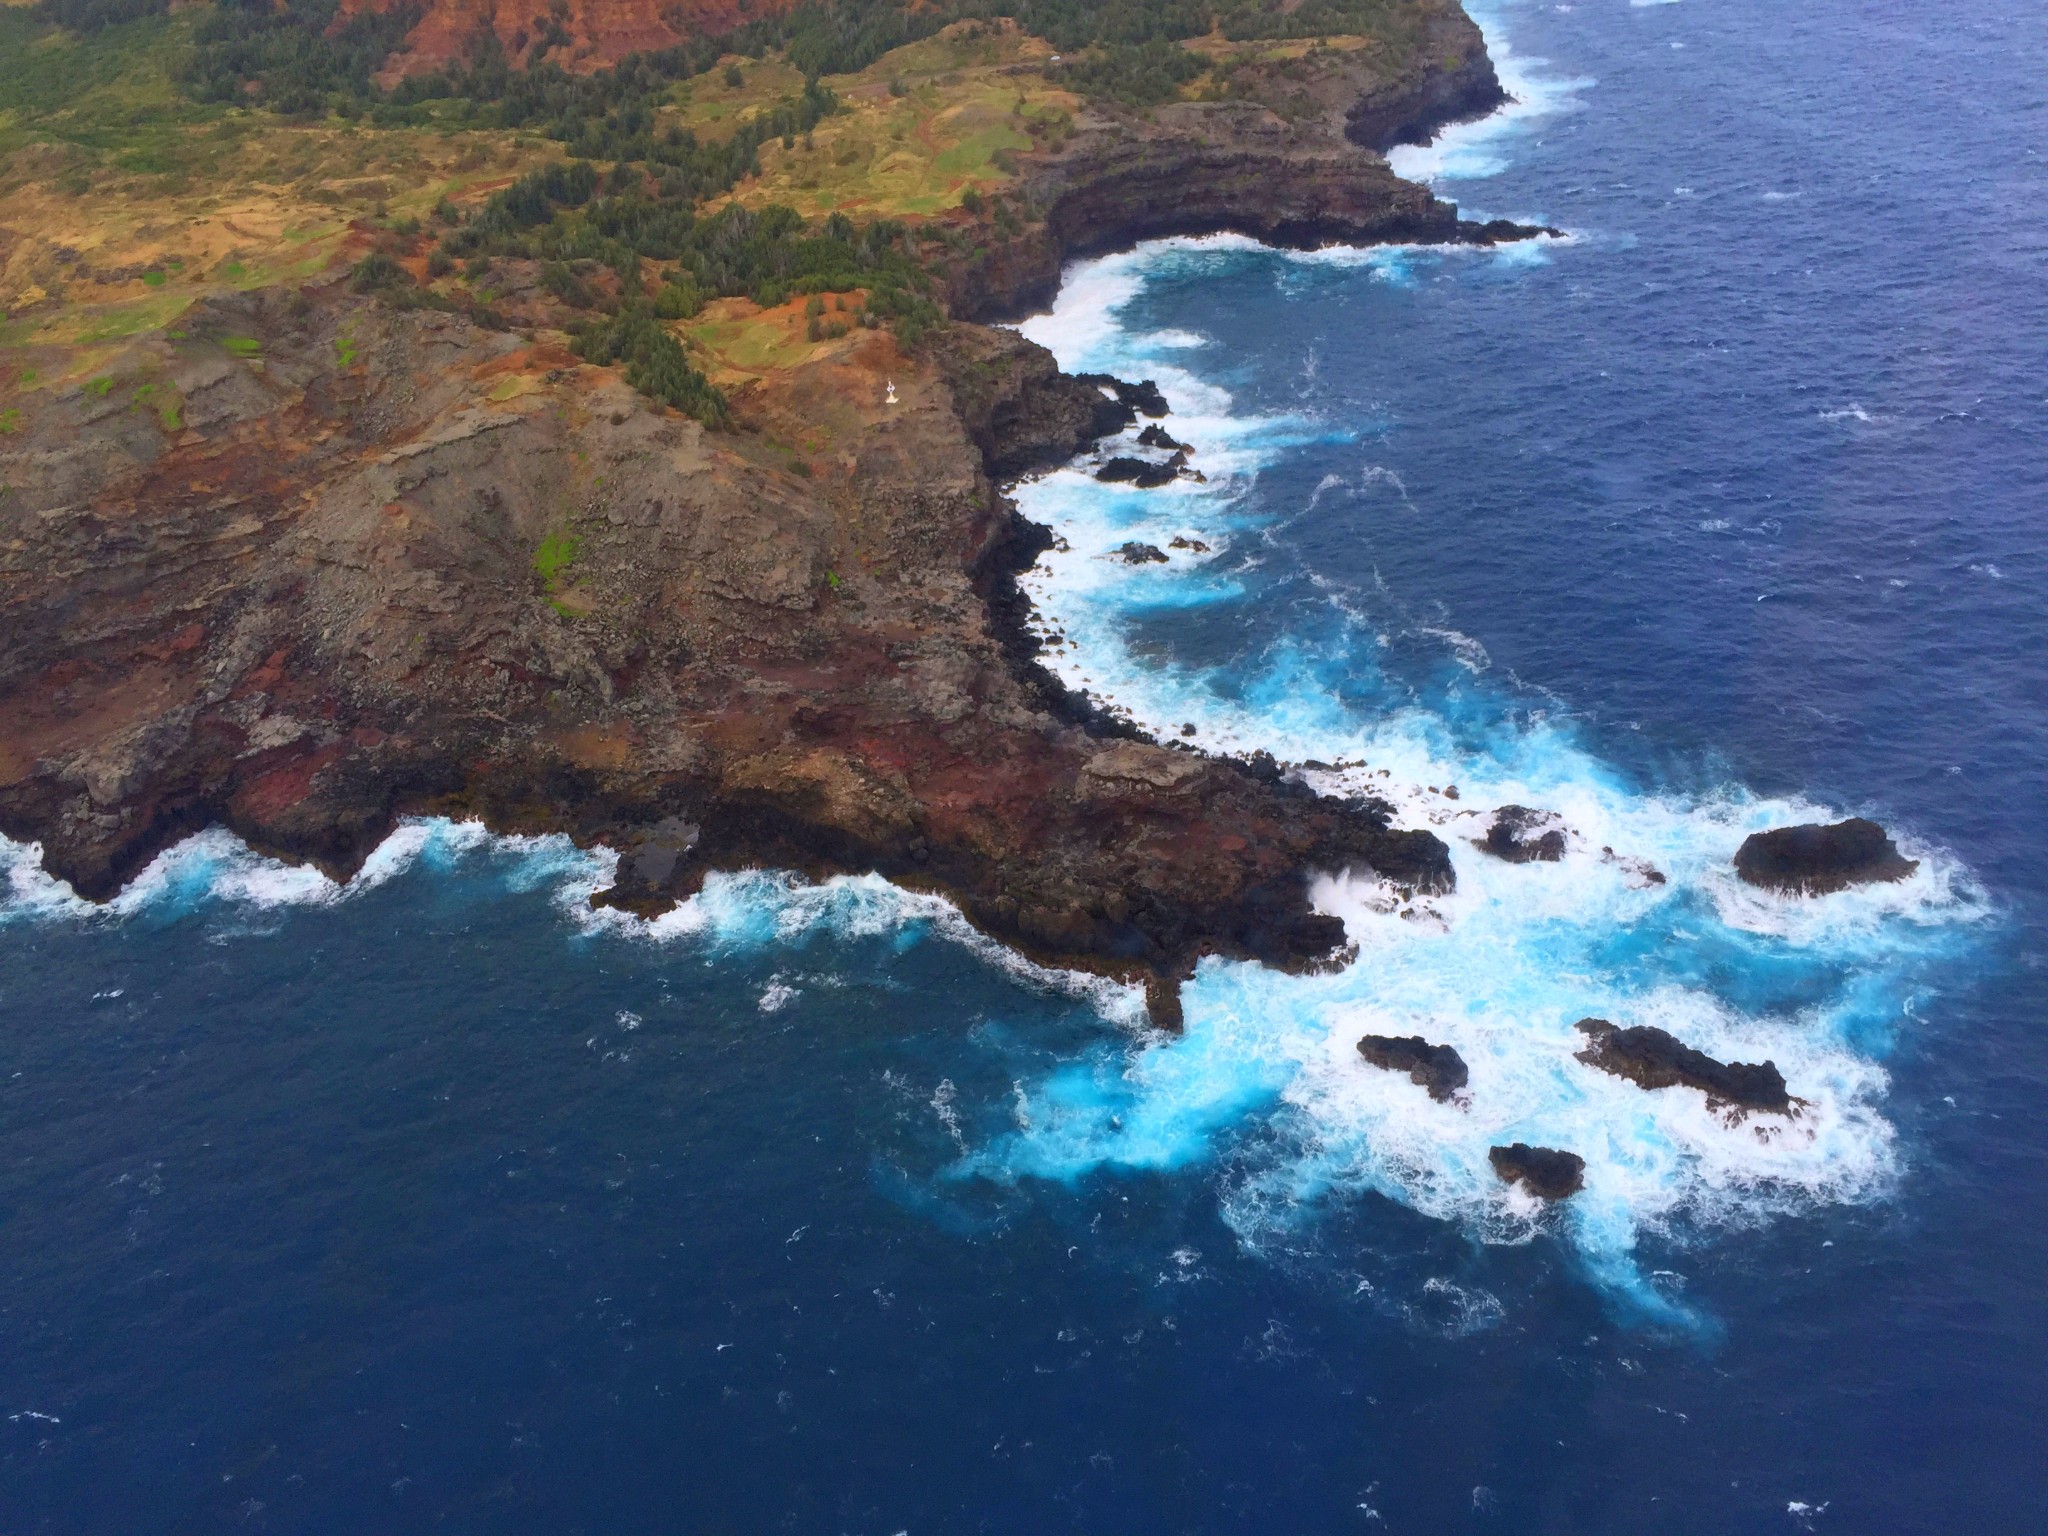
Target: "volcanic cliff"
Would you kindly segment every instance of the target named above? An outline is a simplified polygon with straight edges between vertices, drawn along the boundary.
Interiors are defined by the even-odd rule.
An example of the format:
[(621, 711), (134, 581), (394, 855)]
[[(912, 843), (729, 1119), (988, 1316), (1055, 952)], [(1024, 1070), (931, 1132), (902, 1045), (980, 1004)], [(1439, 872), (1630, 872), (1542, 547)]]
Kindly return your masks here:
[[(95, 384), (37, 394), (0, 453), (0, 832), (41, 843), (45, 866), (88, 896), (107, 897), (171, 841), (215, 822), (262, 850), (346, 877), (406, 812), (478, 815), (500, 830), (556, 831), (621, 850), (614, 905), (657, 911), (718, 869), (767, 864), (816, 874), (869, 870), (950, 896), (982, 930), (1042, 960), (1146, 982), (1155, 1019), (1177, 1020), (1177, 984), (1204, 952), (1307, 968), (1343, 958), (1342, 922), (1310, 910), (1309, 876), (1352, 867), (1417, 891), (1449, 888), (1447, 850), (1429, 833), (1394, 830), (1382, 805), (1317, 798), (1267, 764), (1239, 764), (1133, 738), (1064, 693), (1032, 660), (1012, 579), (1046, 541), (1001, 495), (1002, 480), (1060, 460), (1130, 420), (1128, 411), (1015, 334), (958, 322), (913, 356), (882, 330), (853, 329), (736, 402), (736, 429), (717, 433), (648, 401), (546, 338), (362, 297), (336, 272), (303, 285), (216, 296), (110, 358)], [(1234, 229), (1271, 239), (1500, 239), (1532, 232), (1470, 226), (1355, 140), (1498, 99), (1476, 27), (1449, 9), (1440, 70), (1421, 79), (1382, 80), (1363, 56), (1337, 56), (1288, 107), (1235, 100), (1083, 115), (1071, 140), (1019, 167), (1038, 219), (946, 272), (956, 315), (1009, 311), (1049, 295), (1063, 257), (1166, 233)]]

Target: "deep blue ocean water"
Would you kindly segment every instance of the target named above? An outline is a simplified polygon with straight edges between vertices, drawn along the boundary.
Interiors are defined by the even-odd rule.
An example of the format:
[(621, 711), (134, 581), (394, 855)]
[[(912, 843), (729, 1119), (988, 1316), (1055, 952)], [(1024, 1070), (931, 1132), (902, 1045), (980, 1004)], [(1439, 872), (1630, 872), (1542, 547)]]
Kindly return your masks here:
[[(1461, 894), (1404, 919), (1358, 881), (1322, 891), (1362, 941), (1351, 973), (1309, 980), (1210, 966), (1190, 989), (1188, 1037), (1163, 1045), (1133, 1030), (1129, 997), (1032, 973), (971, 938), (942, 906), (869, 881), (726, 880), (650, 934), (582, 914), (600, 859), (442, 825), (408, 826), (346, 892), (207, 836), (169, 856), (111, 913), (87, 914), (11, 852), (0, 916), (0, 1530), (1041, 1533), (2020, 1531), (2048, 1528), (2048, 1041), (2047, 235), (2048, 45), (2026, 7), (1583, 2), (1484, 15), (1521, 107), (1401, 162), (1479, 214), (1543, 218), (1571, 234), (1537, 251), (1273, 254), (1233, 241), (1180, 242), (1080, 268), (1039, 334), (1070, 364), (1160, 376), (1210, 483), (1141, 495), (1065, 472), (1020, 493), (1071, 545), (1032, 580), (1064, 671), (1153, 724), (1352, 767), (1454, 846)], [(1573, 1064), (1570, 1021), (1587, 1012), (1662, 1025), (1725, 1056), (1775, 1058), (1809, 1110), (1778, 1128), (1722, 1124), (1686, 1089), (1651, 1096)], [(1802, 903), (1745, 895), (1724, 869), (1746, 829), (1850, 810), (1879, 816), (1923, 864), (1908, 885)], [(1471, 851), (1462, 814), (1516, 798), (1562, 810), (1576, 837), (1563, 865), (1508, 869)], [(1454, 1040), (1473, 1065), (1472, 1104), (1440, 1107), (1354, 1057), (1365, 1028)], [(1484, 1171), (1487, 1144), (1521, 1137), (1581, 1150), (1589, 1187), (1563, 1212), (1518, 1205)], [(1126, 536), (1212, 546), (1137, 569), (1099, 558)]]

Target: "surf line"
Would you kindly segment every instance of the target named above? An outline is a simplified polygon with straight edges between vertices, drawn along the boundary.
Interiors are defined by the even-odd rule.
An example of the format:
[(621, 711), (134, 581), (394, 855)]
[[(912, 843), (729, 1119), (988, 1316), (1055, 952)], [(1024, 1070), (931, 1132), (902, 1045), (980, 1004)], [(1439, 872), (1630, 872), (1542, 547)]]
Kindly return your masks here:
[[(1371, 1191), (1503, 1243), (1555, 1230), (1602, 1290), (1664, 1321), (1699, 1321), (1634, 1256), (1644, 1235), (1737, 1226), (1764, 1216), (1880, 1197), (1896, 1176), (1895, 1134), (1878, 1109), (1887, 1079), (1862, 1041), (1892, 1025), (1927, 971), (1954, 957), (1983, 906), (1965, 870), (1939, 849), (1912, 847), (1922, 863), (1912, 880), (1815, 901), (1758, 894), (1732, 877), (1732, 855), (1751, 830), (1832, 815), (1802, 800), (1762, 800), (1738, 786), (1689, 802), (1638, 791), (1553, 722), (1524, 723), (1503, 707), (1477, 750), (1443, 714), (1386, 688), (1384, 709), (1360, 713), (1334, 685), (1373, 673), (1382, 638), (1353, 594), (1331, 593), (1334, 635), (1286, 636), (1235, 668), (1193, 669), (1134, 651), (1127, 636), (1138, 617), (1257, 601), (1272, 527), (1248, 494), (1262, 467), (1319, 439), (1312, 421), (1239, 416), (1229, 395), (1190, 366), (1205, 340), (1179, 329), (1137, 335), (1122, 320), (1160, 269), (1184, 276), (1245, 259), (1315, 260), (1227, 236), (1163, 241), (1070, 267), (1052, 311), (1019, 327), (1071, 369), (1157, 379), (1176, 410), (1155, 427), (1205, 472), (1143, 489), (1075, 465), (1017, 487), (1020, 508), (1059, 537), (1023, 582), (1054, 674), (1156, 736), (1222, 752), (1270, 751), (1321, 794), (1369, 793), (1393, 803), (1400, 823), (1435, 828), (1451, 849), (1459, 890), (1436, 902), (1404, 901), (1369, 878), (1334, 873), (1316, 887), (1318, 905), (1343, 917), (1360, 956), (1341, 972), (1296, 978), (1237, 963), (1206, 961), (1186, 993), (1187, 1029), (1180, 1039), (1128, 1038), (1019, 1082), (1014, 1128), (960, 1160), (960, 1175), (1073, 1182), (1097, 1170), (1216, 1167), (1225, 1219), (1255, 1248)], [(1720, 1061), (1771, 1062), (1800, 1099), (1796, 1114), (1735, 1113), (1694, 1088), (1649, 1088), (1586, 1063), (1601, 1024), (1656, 1029)], [(1410, 1072), (1374, 1069), (1361, 1044), (1374, 1039), (1451, 1050), (1465, 1078), (1439, 1097)], [(1556, 857), (1504, 858), (1486, 847), (1502, 806), (1532, 806), (1533, 841), (1557, 837)], [(1570, 1150), (1579, 1167), (1555, 1206), (1518, 1146)], [(1795, 980), (1761, 1003), (1705, 984), (1718, 968)], [(1479, 688), (1479, 642), (1437, 627)], [(1255, 1121), (1271, 1132), (1248, 1154), (1232, 1133)], [(1142, 438), (1098, 450), (1118, 457), (1147, 447)]]

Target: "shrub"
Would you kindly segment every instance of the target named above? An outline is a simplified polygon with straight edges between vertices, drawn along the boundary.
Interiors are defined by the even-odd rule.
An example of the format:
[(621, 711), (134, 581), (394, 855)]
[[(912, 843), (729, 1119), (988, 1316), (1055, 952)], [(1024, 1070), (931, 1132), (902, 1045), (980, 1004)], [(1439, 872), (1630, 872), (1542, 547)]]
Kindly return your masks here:
[(691, 364), (681, 344), (659, 322), (646, 301), (635, 301), (623, 305), (615, 316), (586, 326), (575, 341), (575, 350), (584, 360), (602, 366), (623, 364), (627, 381), (638, 391), (695, 417), (707, 426), (717, 428), (729, 423), (729, 406), (723, 395)]

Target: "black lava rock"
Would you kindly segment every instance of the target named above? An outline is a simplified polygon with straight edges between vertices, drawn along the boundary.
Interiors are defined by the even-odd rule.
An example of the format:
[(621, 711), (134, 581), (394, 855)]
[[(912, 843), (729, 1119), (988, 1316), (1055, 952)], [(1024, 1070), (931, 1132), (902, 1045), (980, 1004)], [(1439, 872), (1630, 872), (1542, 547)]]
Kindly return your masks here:
[(1155, 546), (1131, 540), (1111, 552), (1128, 564), (1135, 565), (1149, 563), (1167, 563), (1169, 557)]
[(1651, 1026), (1619, 1027), (1604, 1019), (1586, 1017), (1574, 1026), (1588, 1037), (1588, 1045), (1576, 1054), (1579, 1061), (1653, 1090), (1676, 1086), (1694, 1087), (1706, 1093), (1710, 1105), (1788, 1115), (1794, 1105), (1776, 1063), (1723, 1063), (1685, 1044), (1667, 1032)]
[(1476, 842), (1483, 850), (1510, 863), (1560, 862), (1566, 849), (1566, 836), (1560, 818), (1553, 812), (1514, 805), (1500, 807), (1485, 838)]
[(1753, 834), (1746, 839), (1733, 861), (1738, 876), (1751, 885), (1787, 893), (1817, 895), (1835, 892), (1855, 885), (1903, 880), (1918, 869), (1918, 861), (1904, 858), (1881, 826), (1864, 818), (1852, 818), (1832, 825), (1806, 824)]
[(1578, 1192), (1583, 1186), (1584, 1160), (1574, 1153), (1517, 1142), (1511, 1145), (1491, 1147), (1488, 1157), (1498, 1177), (1510, 1184), (1520, 1183), (1532, 1193), (1545, 1200), (1560, 1200)]
[(1447, 1102), (1468, 1083), (1468, 1069), (1458, 1052), (1450, 1046), (1431, 1044), (1420, 1036), (1398, 1037), (1368, 1035), (1359, 1041), (1357, 1047), (1362, 1057), (1373, 1066), (1392, 1071), (1405, 1072), (1414, 1083), (1425, 1088), (1434, 1101)]
[(1099, 481), (1115, 483), (1131, 483), (1141, 489), (1151, 489), (1171, 483), (1178, 478), (1185, 461), (1181, 455), (1176, 454), (1172, 459), (1160, 462), (1125, 456), (1114, 457), (1105, 462), (1096, 472), (1095, 478)]
[(1169, 414), (1169, 405), (1155, 381), (1145, 380), (1134, 384), (1106, 374), (1090, 374), (1078, 375), (1085, 382), (1112, 392), (1121, 404), (1148, 417), (1159, 418)]

